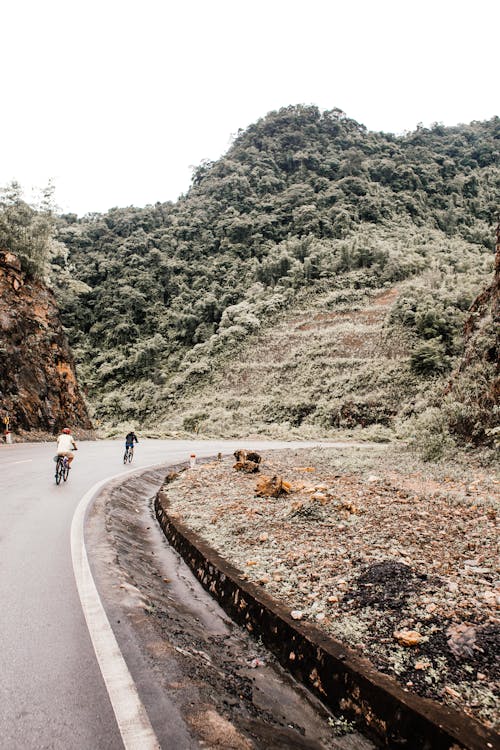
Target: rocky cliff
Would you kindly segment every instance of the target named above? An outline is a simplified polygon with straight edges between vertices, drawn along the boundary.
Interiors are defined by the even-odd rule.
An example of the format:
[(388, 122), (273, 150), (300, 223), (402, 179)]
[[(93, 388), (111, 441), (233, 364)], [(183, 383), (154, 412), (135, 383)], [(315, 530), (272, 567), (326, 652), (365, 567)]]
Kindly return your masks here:
[(453, 427), (454, 431), (475, 443), (492, 442), (494, 438), (492, 431), (499, 427), (500, 393), (500, 221), (497, 227), (495, 271), (493, 282), (474, 300), (464, 329), (465, 345), (463, 358), (447, 389), (458, 401), (467, 404), (467, 410), (459, 411)]
[(66, 424), (72, 428), (88, 429), (92, 427), (85, 404), (77, 384), (73, 359), (60, 320), (58, 308), (53, 294), (41, 281), (30, 278), (24, 273), (16, 256), (6, 250), (0, 250), (0, 417), (10, 416), (10, 429), (15, 433), (35, 431), (56, 432)]

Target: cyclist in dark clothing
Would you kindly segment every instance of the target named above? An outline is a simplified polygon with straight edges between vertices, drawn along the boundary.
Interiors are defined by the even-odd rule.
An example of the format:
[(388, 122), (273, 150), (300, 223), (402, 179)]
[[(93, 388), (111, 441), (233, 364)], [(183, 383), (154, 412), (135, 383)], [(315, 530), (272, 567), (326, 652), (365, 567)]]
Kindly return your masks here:
[(125, 452), (123, 458), (124, 464), (132, 462), (134, 451), (134, 444), (139, 442), (133, 430), (126, 435), (125, 442)]
[(125, 440), (126, 442), (125, 446), (126, 448), (130, 447), (132, 448), (134, 447), (134, 443), (138, 443), (139, 442), (136, 435), (134, 431), (130, 431), (126, 436)]

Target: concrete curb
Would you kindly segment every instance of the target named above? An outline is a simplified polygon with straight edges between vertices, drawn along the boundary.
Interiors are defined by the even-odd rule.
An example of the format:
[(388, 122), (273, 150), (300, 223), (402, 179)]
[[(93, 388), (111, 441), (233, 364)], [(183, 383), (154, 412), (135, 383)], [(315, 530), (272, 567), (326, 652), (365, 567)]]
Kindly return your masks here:
[(401, 747), (419, 750), (441, 749), (488, 750), (500, 747), (499, 737), (477, 721), (447, 707), (403, 690), (393, 679), (376, 671), (369, 662), (310, 623), (298, 623), (291, 618), (288, 610), (256, 585), (242, 579), (242, 573), (226, 561), (194, 532), (168, 514), (168, 500), (162, 487), (155, 499), (155, 513), (162, 530), (170, 543), (181, 555), (203, 586), (219, 603), (231, 618), (262, 639), (265, 645), (292, 674), (332, 709), (355, 721), (364, 733), (382, 747)]

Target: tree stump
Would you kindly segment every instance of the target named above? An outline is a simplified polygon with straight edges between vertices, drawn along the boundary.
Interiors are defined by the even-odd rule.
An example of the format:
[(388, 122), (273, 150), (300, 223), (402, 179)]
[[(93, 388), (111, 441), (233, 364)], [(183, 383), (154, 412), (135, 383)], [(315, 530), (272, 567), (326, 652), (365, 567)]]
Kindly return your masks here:
[(241, 450), (241, 449), (234, 452), (234, 454), (236, 461), (233, 468), (239, 471), (242, 471), (246, 473), (255, 473), (259, 471), (259, 465), (262, 460), (260, 454), (251, 451)]

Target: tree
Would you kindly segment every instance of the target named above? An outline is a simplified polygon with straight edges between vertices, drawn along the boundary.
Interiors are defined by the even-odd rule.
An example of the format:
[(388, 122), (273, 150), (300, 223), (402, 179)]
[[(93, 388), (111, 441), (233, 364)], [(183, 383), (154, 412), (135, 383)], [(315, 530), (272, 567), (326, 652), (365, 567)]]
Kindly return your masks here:
[(44, 277), (47, 271), (48, 262), (53, 243), (53, 233), (54, 227), (52, 205), (53, 188), (49, 185), (43, 192), (39, 206), (33, 206), (24, 200), (22, 189), (18, 182), (14, 181), (0, 191), (0, 246), (8, 250), (17, 256), (27, 274), (33, 277)]

